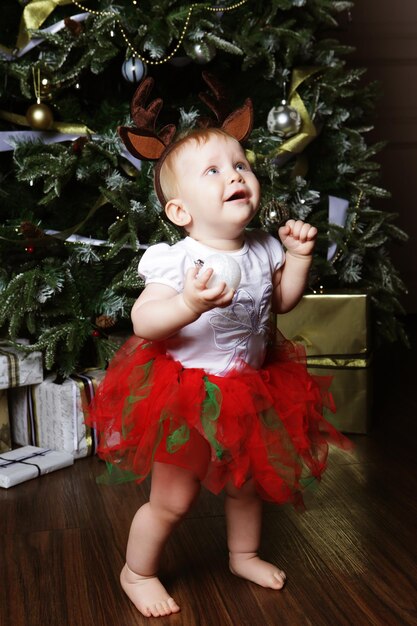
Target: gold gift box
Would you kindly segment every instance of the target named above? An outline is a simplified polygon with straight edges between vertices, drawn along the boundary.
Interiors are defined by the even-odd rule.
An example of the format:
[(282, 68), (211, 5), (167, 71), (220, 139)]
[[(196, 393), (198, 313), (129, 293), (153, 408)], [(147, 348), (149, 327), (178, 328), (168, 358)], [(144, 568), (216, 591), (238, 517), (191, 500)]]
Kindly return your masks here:
[(8, 403), (7, 390), (0, 390), (0, 452), (7, 451), (11, 449), (11, 438), (9, 418)]
[(278, 316), (278, 329), (288, 338), (301, 343), (305, 346), (307, 355), (365, 355), (370, 351), (369, 298), (366, 294), (333, 293), (329, 294), (309, 294), (304, 296), (292, 312)]
[(292, 312), (277, 316), (277, 326), (283, 335), (289, 339), (304, 344), (307, 355), (307, 367), (312, 375), (333, 376), (331, 389), (337, 408), (336, 414), (326, 412), (325, 418), (343, 432), (350, 433), (364, 434), (369, 431), (371, 424), (372, 396), (372, 360), (369, 315), (369, 295), (354, 293), (333, 293), (329, 294), (306, 294)]

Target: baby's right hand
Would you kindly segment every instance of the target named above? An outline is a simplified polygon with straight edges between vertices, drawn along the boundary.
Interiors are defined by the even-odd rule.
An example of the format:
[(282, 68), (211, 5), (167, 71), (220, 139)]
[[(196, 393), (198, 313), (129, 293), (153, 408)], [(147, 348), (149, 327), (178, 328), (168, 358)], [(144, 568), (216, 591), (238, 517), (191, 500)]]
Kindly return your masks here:
[(230, 305), (233, 299), (235, 292), (231, 287), (230, 289), (224, 281), (213, 287), (208, 289), (207, 284), (213, 272), (211, 268), (201, 272), (197, 266), (189, 269), (186, 274), (184, 288), (182, 295), (185, 303), (193, 312), (199, 315), (207, 311), (217, 307), (226, 307)]

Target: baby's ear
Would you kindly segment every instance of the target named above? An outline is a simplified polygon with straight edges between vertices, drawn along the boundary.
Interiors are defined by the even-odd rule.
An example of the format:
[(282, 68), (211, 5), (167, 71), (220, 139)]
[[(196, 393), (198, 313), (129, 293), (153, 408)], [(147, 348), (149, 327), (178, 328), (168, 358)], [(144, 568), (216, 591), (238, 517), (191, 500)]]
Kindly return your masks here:
[(177, 226), (184, 227), (190, 224), (191, 220), (191, 216), (188, 211), (184, 207), (183, 203), (179, 198), (175, 198), (168, 201), (165, 206), (165, 212), (169, 220)]

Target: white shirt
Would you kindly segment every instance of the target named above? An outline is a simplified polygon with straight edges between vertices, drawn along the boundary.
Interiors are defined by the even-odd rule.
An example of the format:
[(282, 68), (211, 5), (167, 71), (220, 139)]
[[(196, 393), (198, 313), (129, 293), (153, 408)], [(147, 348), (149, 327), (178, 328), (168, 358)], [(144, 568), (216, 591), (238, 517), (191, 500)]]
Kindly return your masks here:
[[(222, 253), (232, 256), (239, 264), (241, 271), (241, 281), (231, 304), (225, 308), (216, 308), (202, 314), (199, 319), (185, 327), (167, 340), (167, 352), (187, 368), (200, 368), (211, 374), (223, 376), (233, 369), (241, 369), (243, 362), (258, 370), (264, 361), (269, 332), (273, 274), (285, 261), (285, 255), (281, 244), (269, 234), (259, 230), (246, 231), (244, 244), (241, 249)], [(220, 251), (204, 245), (189, 237), (171, 246), (165, 243), (156, 244), (146, 250), (139, 263), (139, 274), (145, 279), (145, 285), (156, 283), (168, 285), (180, 293), (183, 289), (185, 273), (199, 260), (204, 262), (207, 257)]]

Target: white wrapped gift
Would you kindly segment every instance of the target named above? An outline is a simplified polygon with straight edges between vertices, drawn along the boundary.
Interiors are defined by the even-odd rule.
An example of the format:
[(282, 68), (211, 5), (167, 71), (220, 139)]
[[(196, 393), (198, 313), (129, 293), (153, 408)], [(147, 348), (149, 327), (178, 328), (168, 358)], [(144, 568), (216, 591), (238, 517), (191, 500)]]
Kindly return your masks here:
[(10, 399), (12, 434), (12, 440), (19, 445), (34, 445), (67, 452), (73, 455), (75, 459), (86, 457), (94, 452), (95, 446), (95, 433), (85, 423), (85, 408), (94, 395), (96, 386), (104, 376), (104, 370), (91, 370), (86, 373), (74, 375), (66, 379), (60, 385), (55, 382), (55, 376), (48, 376), (41, 384), (10, 390)]
[(30, 446), (26, 446), (21, 448), (0, 454), (0, 487), (4, 488), (8, 488), (26, 481), (71, 465), (75, 462), (71, 454)]
[(0, 389), (4, 389), (25, 386), (40, 383), (43, 379), (43, 366), (42, 353), (38, 351), (27, 353), (18, 350), (6, 344), (0, 343)]

